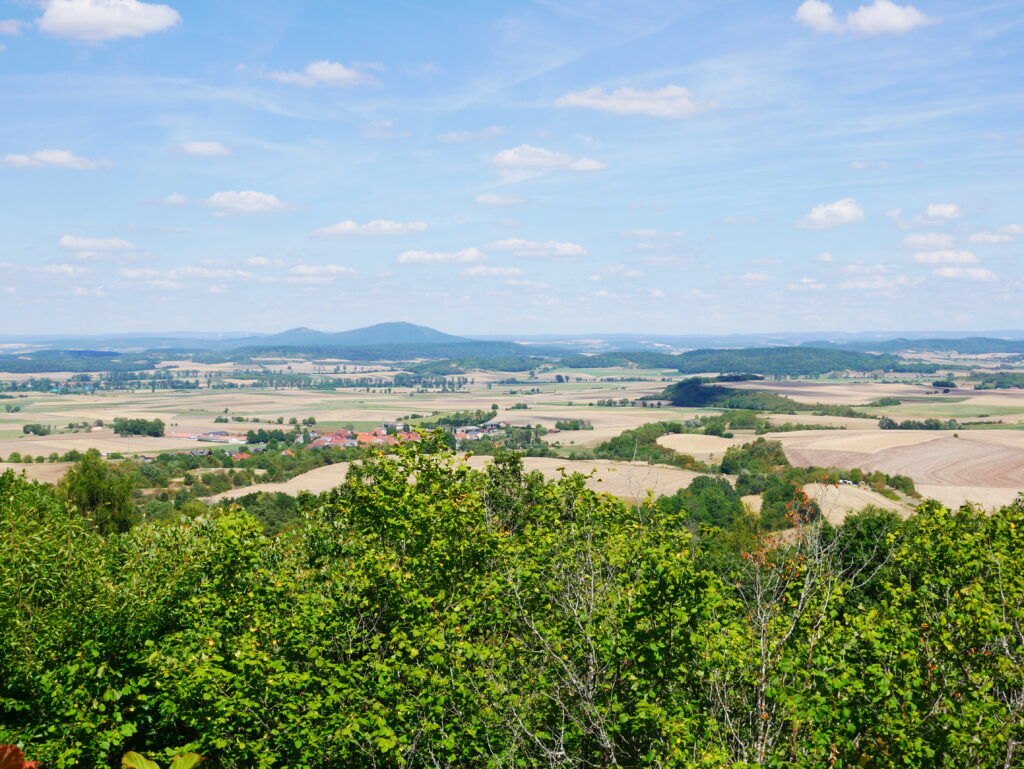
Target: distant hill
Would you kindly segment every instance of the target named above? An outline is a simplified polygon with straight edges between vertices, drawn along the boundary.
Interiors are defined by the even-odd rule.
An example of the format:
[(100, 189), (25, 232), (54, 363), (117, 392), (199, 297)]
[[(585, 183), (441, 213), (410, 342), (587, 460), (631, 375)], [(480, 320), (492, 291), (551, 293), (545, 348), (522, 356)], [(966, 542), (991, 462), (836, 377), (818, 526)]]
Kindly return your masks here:
[(402, 345), (467, 343), (471, 340), (441, 332), (431, 328), (404, 322), (387, 322), (342, 332), (327, 332), (301, 327), (275, 334), (253, 338), (232, 340), (225, 349), (258, 347), (272, 349), (294, 347), (317, 348), (342, 347), (361, 347), (385, 345)]
[(837, 370), (869, 371), (873, 370), (896, 371), (932, 371), (935, 367), (909, 363), (893, 355), (873, 355), (868, 353), (841, 349), (825, 349), (809, 347), (779, 347), (775, 348), (756, 348), (725, 350), (695, 350), (679, 355), (677, 367), (682, 373), (727, 372), (746, 372), (767, 375), (797, 376), (818, 375)]
[(954, 352), (964, 354), (1009, 353), (1024, 353), (1024, 341), (986, 337), (967, 337), (952, 339), (935, 338), (925, 339), (912, 339), (900, 338), (877, 342), (864, 341), (843, 343), (821, 342), (810, 342), (808, 346), (838, 349), (896, 353), (909, 351), (924, 352)]
[(522, 360), (537, 354), (549, 354), (553, 351), (512, 343), (467, 340), (450, 343), (420, 342), (349, 346), (330, 344), (292, 345), (265, 345), (261, 339), (259, 345), (231, 350), (223, 353), (232, 359), (241, 360), (260, 356), (286, 355), (359, 361), (406, 361), (415, 359), (448, 360), (461, 361), (469, 358), (480, 363), (497, 359), (504, 361), (510, 359)]

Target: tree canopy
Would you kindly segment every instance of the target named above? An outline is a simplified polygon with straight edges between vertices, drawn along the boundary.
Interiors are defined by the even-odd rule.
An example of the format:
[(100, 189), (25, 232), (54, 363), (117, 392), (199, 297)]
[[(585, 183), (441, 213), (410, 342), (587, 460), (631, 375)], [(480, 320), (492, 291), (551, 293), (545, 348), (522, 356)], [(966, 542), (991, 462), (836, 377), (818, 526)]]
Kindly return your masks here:
[[(678, 505), (632, 504), (588, 490), (579, 474), (551, 482), (524, 470), (517, 455), (502, 455), (485, 471), (474, 471), (431, 438), (354, 464), (345, 483), (326, 494), (297, 499), (303, 522), (274, 537), (241, 509), (208, 510), (103, 533), (53, 489), (7, 472), (0, 476), (0, 659), (0, 741), (24, 745), (28, 757), (53, 767), (110, 766), (130, 749), (162, 761), (193, 750), (222, 767), (798, 767), (1019, 766), (1024, 724), (1024, 501), (989, 514), (925, 503), (909, 521), (859, 519), (852, 529), (802, 524), (784, 537), (759, 536), (748, 515), (718, 515), (732, 495), (719, 482), (703, 483)], [(687, 508), (721, 526), (690, 531)]]

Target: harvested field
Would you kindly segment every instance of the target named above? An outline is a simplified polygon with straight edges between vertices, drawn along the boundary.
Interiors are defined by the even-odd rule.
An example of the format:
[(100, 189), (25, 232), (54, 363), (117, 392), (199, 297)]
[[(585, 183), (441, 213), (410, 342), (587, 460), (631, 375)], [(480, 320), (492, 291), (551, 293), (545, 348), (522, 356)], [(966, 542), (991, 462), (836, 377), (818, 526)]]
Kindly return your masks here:
[[(564, 468), (566, 472), (595, 473), (586, 485), (593, 490), (632, 500), (643, 499), (649, 489), (657, 495), (672, 494), (691, 483), (700, 474), (678, 468), (640, 463), (618, 462), (601, 460), (573, 461), (556, 458), (526, 457), (523, 462), (527, 471), (539, 470), (550, 480), (561, 476), (559, 468)], [(283, 483), (265, 483), (232, 490), (206, 498), (211, 502), (236, 498), (259, 491), (280, 492), (294, 495), (302, 491), (318, 493), (331, 489), (343, 482), (348, 472), (348, 462), (314, 469)], [(476, 455), (467, 460), (471, 467), (481, 469), (491, 462), (491, 457)]]
[[(798, 402), (812, 404), (817, 403), (843, 405), (862, 405), (883, 397), (891, 397), (903, 399), (922, 396), (930, 389), (917, 385), (901, 384), (822, 382), (800, 381), (766, 381), (729, 382), (730, 387), (773, 393), (790, 398)], [(812, 421), (810, 415), (799, 415), (802, 420)]]
[(257, 492), (277, 492), (293, 495), (303, 491), (319, 493), (329, 490), (343, 483), (347, 475), (349, 464), (343, 462), (316, 468), (284, 482), (255, 484), (247, 487), (237, 488), (205, 498), (212, 503), (227, 499), (233, 499)]
[(935, 499), (947, 506), (953, 508), (958, 507), (966, 502), (978, 505), (985, 509), (989, 509), (1001, 507), (1011, 504), (1024, 489), (971, 486), (953, 486), (922, 484), (916, 487), (924, 498)]
[(74, 463), (6, 463), (0, 462), (0, 475), (10, 469), (19, 475), (23, 473), (31, 480), (54, 484), (60, 481), (68, 469)]
[(812, 433), (796, 433), (778, 436), (791, 462), (799, 466), (831, 466), (906, 475), (912, 478), (924, 494), (938, 498), (945, 503), (958, 505), (967, 500), (975, 501), (1012, 499), (1018, 490), (1024, 490), (1024, 431), (984, 431), (960, 432), (958, 438), (948, 431), (846, 431), (838, 433), (820, 431)]
[(54, 452), (60, 455), (72, 450), (83, 452), (93, 447), (104, 454), (115, 453), (129, 454), (150, 453), (179, 449), (194, 448), (199, 445), (207, 448), (216, 444), (199, 444), (195, 441), (184, 439), (144, 437), (134, 436), (129, 438), (116, 436), (112, 431), (107, 430), (102, 432), (57, 434), (46, 436), (25, 436), (21, 438), (0, 439), (0, 457), (7, 457), (15, 451), (23, 455), (40, 456), (47, 456)]
[(728, 448), (750, 442), (757, 437), (753, 435), (739, 435), (732, 438), (725, 438), (711, 435), (693, 434), (668, 434), (660, 437), (657, 441), (659, 445), (685, 455), (689, 455), (700, 461), (720, 461)]
[(804, 492), (818, 503), (824, 517), (833, 525), (841, 525), (849, 513), (860, 511), (869, 505), (893, 511), (905, 519), (914, 511), (910, 505), (891, 500), (868, 488), (843, 484), (836, 485), (816, 484), (808, 484), (803, 487)]

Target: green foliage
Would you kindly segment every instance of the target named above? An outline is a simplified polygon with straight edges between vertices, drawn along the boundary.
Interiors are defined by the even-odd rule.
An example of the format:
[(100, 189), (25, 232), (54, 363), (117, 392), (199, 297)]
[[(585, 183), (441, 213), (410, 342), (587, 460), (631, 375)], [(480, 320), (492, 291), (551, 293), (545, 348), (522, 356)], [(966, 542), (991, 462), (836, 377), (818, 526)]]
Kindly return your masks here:
[(834, 371), (848, 370), (863, 371), (906, 371), (911, 365), (895, 355), (877, 355), (853, 351), (802, 346), (740, 349), (707, 349), (690, 351), (678, 356), (677, 368), (683, 373), (726, 372), (750, 372), (772, 376), (817, 376)]
[(772, 393), (736, 389), (714, 384), (708, 384), (706, 379), (695, 377), (675, 383), (669, 386), (660, 397), (669, 400), (674, 406), (697, 407), (718, 407), (728, 409), (793, 412), (801, 409), (806, 410), (808, 407), (783, 396)]
[(903, 402), (896, 398), (887, 396), (875, 400), (866, 405), (870, 407), (883, 407), (898, 406)]
[(728, 448), (721, 464), (721, 471), (727, 474), (738, 475), (743, 472), (758, 474), (777, 472), (791, 466), (780, 441), (770, 441), (764, 438), (757, 438), (753, 442)]
[(957, 430), (963, 427), (956, 419), (950, 419), (946, 421), (942, 421), (934, 418), (930, 418), (923, 420), (904, 420), (899, 422), (889, 417), (884, 416), (879, 419), (878, 425), (881, 430)]
[(49, 426), (36, 423), (34, 424), (24, 424), (21, 431), (25, 434), (32, 434), (40, 436), (48, 435), (52, 432)]
[(704, 470), (707, 466), (688, 455), (680, 454), (657, 443), (658, 438), (665, 435), (685, 432), (683, 425), (677, 422), (657, 422), (642, 425), (637, 428), (625, 431), (619, 435), (602, 443), (595, 448), (593, 454), (598, 458), (628, 461), (645, 461), (651, 463), (662, 463), (695, 470)]
[(1020, 372), (994, 372), (982, 374), (976, 385), (976, 389), (1019, 389), (1024, 388), (1024, 373)]
[(593, 425), (589, 420), (579, 419), (556, 420), (555, 428), (559, 430), (570, 431), (589, 430), (593, 430)]
[(113, 424), (113, 429), (116, 435), (127, 436), (134, 435), (156, 437), (162, 437), (164, 434), (165, 425), (163, 421), (159, 419), (148, 420), (143, 418), (115, 418)]
[(437, 417), (434, 423), (438, 425), (453, 427), (471, 425), (481, 425), (494, 419), (497, 415), (497, 411), (472, 410), (474, 411), (459, 411)]
[(106, 463), (95, 450), (89, 450), (76, 465), (69, 469), (60, 483), (59, 492), (69, 505), (90, 521), (99, 533), (108, 534), (127, 531), (137, 519), (137, 512), (132, 496), (134, 485), (131, 477), (127, 474), (119, 472)]
[[(160, 769), (159, 764), (134, 751), (130, 751), (122, 757), (122, 767), (125, 769)], [(203, 761), (203, 757), (195, 753), (186, 753), (188, 754), (174, 756), (170, 764), (169, 769), (193, 769)]]
[(744, 509), (740, 496), (726, 479), (707, 476), (699, 476), (693, 480), (686, 489), (682, 489), (672, 495), (659, 498), (656, 503), (659, 510), (681, 515), (690, 529), (697, 530), (701, 524), (725, 528), (731, 526), (737, 518), (743, 515)]
[[(881, 512), (863, 513), (836, 530), (791, 516), (800, 525), (785, 536), (762, 538), (722, 483), (710, 478), (686, 490), (687, 513), (668, 502), (629, 504), (589, 491), (579, 474), (548, 482), (505, 453), (482, 473), (444, 449), (437, 434), (353, 465), (347, 481), (332, 492), (298, 499), (303, 521), (281, 536), (267, 537), (256, 518), (236, 507), (141, 523), (128, 532), (102, 536), (51, 488), (5, 472), (0, 478), (0, 568), (0, 622), (0, 741), (24, 745), (47, 767), (116, 766), (128, 750), (161, 764), (193, 751), (228, 769), (288, 767), (692, 767), (985, 767), (1018, 765), (1024, 732), (1024, 501), (990, 514), (927, 503), (905, 524)], [(689, 533), (687, 514), (721, 522)]]

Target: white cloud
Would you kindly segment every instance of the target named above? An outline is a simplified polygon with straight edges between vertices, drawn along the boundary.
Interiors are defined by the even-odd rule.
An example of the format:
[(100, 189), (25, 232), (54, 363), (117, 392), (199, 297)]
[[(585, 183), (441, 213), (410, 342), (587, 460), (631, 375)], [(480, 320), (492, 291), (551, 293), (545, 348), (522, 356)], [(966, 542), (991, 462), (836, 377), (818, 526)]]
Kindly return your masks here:
[(497, 207), (501, 207), (518, 206), (523, 205), (527, 202), (525, 198), (515, 195), (504, 195), (489, 193), (482, 193), (475, 196), (475, 202), (481, 205)]
[(950, 234), (929, 232), (927, 233), (913, 233), (908, 235), (904, 238), (903, 243), (907, 248), (922, 249), (947, 249), (953, 246), (955, 240)]
[(46, 149), (28, 154), (9, 154), (4, 156), (0, 164), (13, 167), (30, 168), (41, 168), (48, 167), (63, 168), (75, 170), (92, 170), (109, 165), (109, 161), (101, 159), (97, 160), (79, 157), (69, 150), (59, 149)]
[(606, 168), (606, 163), (584, 157), (580, 157), (523, 144), (516, 147), (504, 150), (496, 154), (491, 160), (492, 164), (508, 173), (508, 178), (515, 180), (527, 179), (553, 170), (560, 169), (581, 172), (597, 171)]
[(247, 271), (228, 268), (209, 268), (197, 266), (184, 266), (186, 267), (177, 268), (167, 273), (167, 277), (173, 279), (193, 277), (211, 279), (243, 279), (248, 280), (257, 277), (252, 273)]
[(485, 261), (489, 258), (486, 253), (475, 247), (471, 247), (455, 252), (431, 252), (419, 250), (408, 250), (399, 255), (397, 261), (403, 263), (436, 264), (449, 263), (464, 263)]
[(29, 270), (68, 277), (76, 277), (84, 273), (88, 272), (88, 268), (75, 265), (61, 264), (51, 264), (38, 267), (29, 268)]
[(472, 277), (506, 277), (521, 276), (525, 274), (523, 270), (513, 267), (499, 267), (475, 266), (462, 271), (461, 275)]
[(266, 267), (275, 266), (282, 266), (287, 263), (281, 259), (273, 259), (263, 256), (258, 256), (247, 259), (246, 261), (249, 265)]
[(0, 20), (0, 35), (11, 36), (15, 36), (20, 35), (24, 28), (28, 25), (26, 22), (18, 20)]
[(164, 205), (179, 206), (185, 205), (188, 203), (188, 199), (183, 195), (179, 193), (173, 193), (165, 197), (157, 200), (156, 202)]
[(873, 4), (859, 7), (847, 16), (847, 27), (853, 32), (866, 35), (887, 34), (901, 34), (917, 27), (937, 23), (938, 19), (930, 18), (913, 6), (909, 5), (901, 6), (887, 0), (876, 0)]
[(1016, 224), (1008, 225), (999, 228), (998, 232), (1004, 234), (1017, 235), (1024, 234), (1024, 226)]
[(775, 278), (769, 274), (758, 272), (753, 272), (749, 273), (746, 273), (741, 276), (742, 280), (750, 282), (769, 282), (775, 280)]
[(819, 291), (825, 289), (825, 285), (812, 278), (804, 277), (795, 282), (788, 285), (788, 289), (795, 291)]
[(994, 282), (999, 278), (988, 269), (980, 268), (945, 267), (937, 269), (933, 273), (934, 276), (946, 279), (959, 279), (977, 282)]
[(939, 19), (930, 18), (912, 5), (901, 6), (889, 0), (877, 0), (869, 5), (863, 5), (848, 13), (844, 22), (838, 19), (831, 5), (821, 0), (807, 0), (798, 7), (794, 20), (802, 24), (818, 34), (851, 32), (864, 35), (893, 34), (900, 34), (927, 24), (938, 23)]
[(109, 238), (93, 238), (64, 235), (59, 239), (58, 243), (62, 247), (78, 251), (122, 251), (137, 250), (137, 246), (120, 238), (113, 237)]
[(620, 114), (642, 114), (651, 116), (675, 118), (689, 117), (712, 108), (713, 104), (698, 101), (689, 89), (675, 85), (668, 85), (662, 88), (646, 91), (625, 87), (609, 92), (596, 88), (566, 94), (555, 101), (556, 107), (583, 107)]
[(213, 141), (194, 141), (192, 142), (185, 142), (178, 146), (179, 150), (189, 154), (204, 156), (227, 156), (233, 154), (231, 149), (219, 142)]
[(272, 194), (253, 191), (220, 191), (203, 200), (205, 204), (218, 209), (220, 214), (233, 213), (245, 214), (260, 213), (269, 213), (284, 210), (289, 206)]
[(800, 229), (829, 229), (835, 227), (864, 221), (865, 215), (855, 199), (845, 198), (830, 204), (821, 203), (816, 206), (795, 225)]
[(1013, 235), (997, 232), (981, 232), (970, 235), (969, 242), (976, 244), (996, 244), (1013, 242)]
[(831, 263), (835, 261), (835, 257), (829, 252), (822, 252), (815, 260), (822, 263)]
[(348, 67), (340, 63), (326, 60), (321, 60), (309, 63), (302, 71), (273, 71), (267, 74), (267, 78), (283, 83), (293, 84), (309, 87), (320, 85), (334, 87), (352, 87), (357, 85), (370, 84), (375, 82), (374, 78), (353, 67)]
[(180, 281), (189, 278), (216, 279), (233, 279), (250, 280), (256, 277), (252, 272), (228, 268), (209, 268), (198, 266), (186, 266), (163, 272), (150, 268), (133, 268), (120, 270), (119, 274), (126, 279), (153, 282), (175, 283), (174, 288), (181, 287)]
[(965, 264), (976, 263), (980, 260), (972, 253), (965, 250), (937, 250), (916, 253), (914, 257), (916, 262), (930, 264)]
[(339, 237), (351, 235), (383, 236), (390, 235), (401, 235), (422, 232), (428, 229), (427, 223), (419, 221), (407, 222), (399, 222), (387, 220), (375, 220), (362, 224), (348, 220), (330, 226), (314, 230), (312, 234), (318, 237)]
[(958, 205), (950, 203), (935, 203), (927, 205), (925, 213), (921, 216), (917, 220), (924, 223), (931, 221), (948, 221), (961, 218), (963, 214)]
[(448, 143), (461, 143), (482, 140), (505, 134), (505, 129), (500, 126), (491, 126), (480, 130), (472, 131), (447, 132), (438, 136), (439, 140)]
[(866, 265), (859, 262), (844, 266), (842, 269), (843, 272), (849, 274), (881, 274), (888, 273), (889, 269), (886, 265), (880, 264)]
[(289, 273), (302, 276), (323, 276), (346, 275), (356, 275), (356, 270), (347, 266), (333, 264), (316, 266), (312, 265), (297, 265), (290, 268)]
[(873, 276), (858, 278), (840, 283), (839, 288), (844, 289), (865, 291), (874, 293), (891, 294), (895, 289), (905, 286), (914, 285), (920, 282), (920, 279), (910, 279), (904, 276), (889, 278), (878, 274)]
[(841, 31), (843, 25), (835, 18), (832, 6), (820, 0), (807, 0), (798, 7), (794, 20), (800, 22), (817, 33), (836, 32)]
[(140, 2), (136, 0), (46, 0), (44, 14), (35, 21), (41, 31), (55, 37), (94, 42), (100, 42), (128, 37), (140, 37), (178, 25), (181, 21), (181, 16), (176, 10), (166, 5)]
[(520, 258), (566, 260), (573, 260), (581, 258), (587, 255), (587, 250), (581, 245), (569, 242), (559, 242), (552, 240), (543, 242), (527, 240), (519, 238), (511, 238), (493, 242), (488, 248), (495, 250), (511, 252), (514, 257)]

